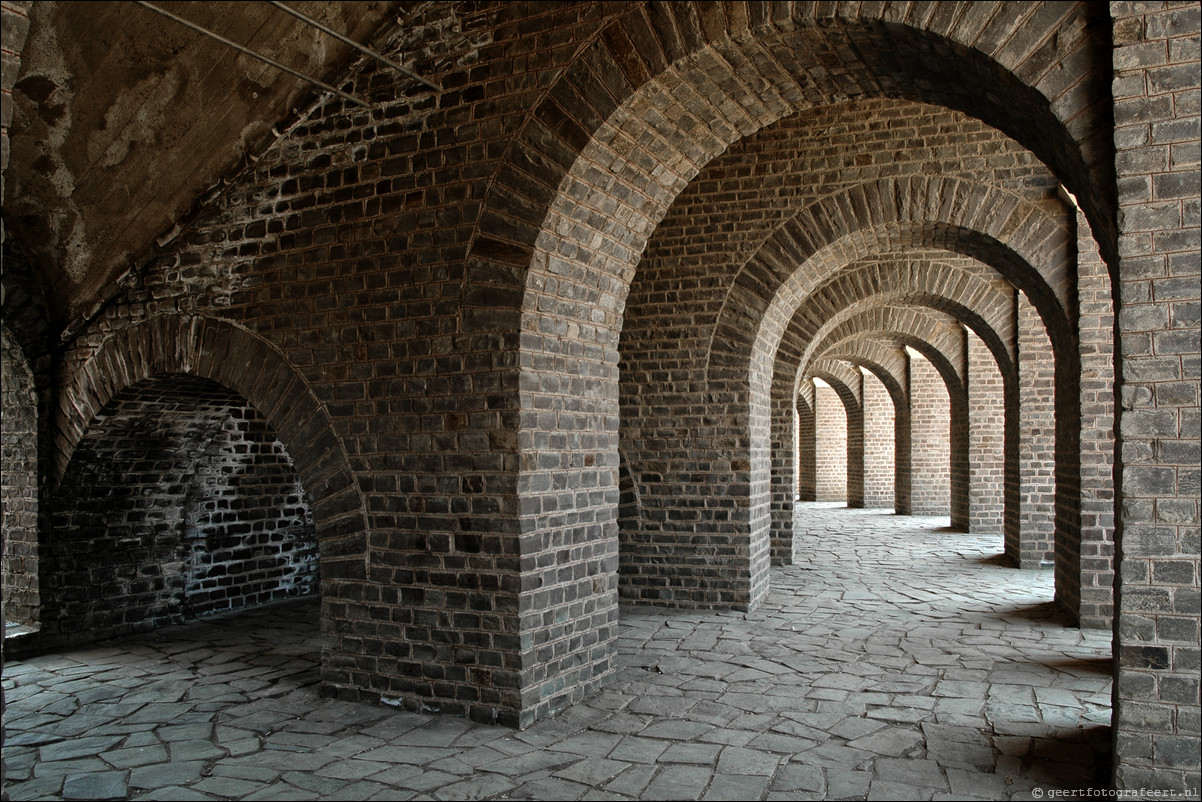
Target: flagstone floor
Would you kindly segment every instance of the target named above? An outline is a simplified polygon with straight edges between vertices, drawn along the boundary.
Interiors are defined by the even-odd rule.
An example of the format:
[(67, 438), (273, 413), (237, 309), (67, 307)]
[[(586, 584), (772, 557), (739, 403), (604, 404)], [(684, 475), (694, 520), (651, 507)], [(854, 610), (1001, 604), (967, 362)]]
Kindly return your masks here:
[(808, 503), (798, 509), (795, 565), (773, 569), (768, 599), (752, 613), (689, 612), (625, 606), (621, 609), (620, 671), (594, 698), (523, 732), (320, 697), (318, 690), (318, 608), (314, 599), (279, 605), (5, 664), (4, 791), (11, 800), (104, 799), (384, 800), (389, 799), (782, 799), (1031, 799), (1057, 789), (1103, 788), (1108, 780), (1111, 665), (1110, 633), (1067, 628), (1052, 610), (1052, 573), (1010, 569), (999, 564), (1000, 538), (947, 531), (947, 519), (897, 516), (887, 512)]

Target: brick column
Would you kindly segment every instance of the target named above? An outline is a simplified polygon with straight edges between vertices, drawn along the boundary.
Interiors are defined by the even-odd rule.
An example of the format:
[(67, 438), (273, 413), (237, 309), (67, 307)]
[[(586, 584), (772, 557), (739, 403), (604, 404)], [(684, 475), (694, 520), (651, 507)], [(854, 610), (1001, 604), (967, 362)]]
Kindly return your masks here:
[(786, 396), (782, 398), (773, 398), (772, 402), (770, 459), (771, 463), (770, 488), (771, 521), (769, 531), (769, 545), (770, 561), (772, 565), (792, 565), (793, 521), (797, 483), (798, 416), (796, 409), (798, 402)]
[(858, 399), (852, 400), (844, 399), (847, 415), (847, 481), (846, 498), (848, 508), (863, 508), (865, 504), (864, 499), (865, 477), (864, 467), (865, 449), (864, 415), (862, 405)]
[(815, 385), (815, 455), (816, 467), (815, 500), (820, 501), (847, 501), (848, 450), (848, 418), (843, 404), (835, 390), (826, 385)]
[[(894, 504), (895, 514), (908, 515), (912, 513), (912, 400), (908, 388), (903, 387), (903, 398), (895, 403), (894, 410), (893, 464), (894, 468)], [(908, 384), (908, 379), (903, 375), (901, 379)]]
[(1054, 558), (1055, 498), (1055, 440), (1056, 434), (1055, 397), (1055, 361), (1050, 340), (1040, 315), (1023, 293), (1017, 293), (1017, 343), (1019, 390), (1018, 426), (1019, 432), (1018, 466), (1020, 487), (1016, 520), (1007, 520), (1007, 552), (1020, 568), (1037, 568), (1050, 564)]
[(812, 381), (805, 381), (802, 385), (797, 404), (798, 425), (797, 436), (797, 494), (800, 501), (817, 501), (816, 425), (816, 388)]
[(972, 332), (967, 332), (969, 448), (969, 532), (1002, 532), (1006, 472), (1004, 448), (1006, 414), (1003, 381), (995, 359), (983, 342)]
[(873, 374), (864, 372), (861, 391), (864, 424), (864, 506), (870, 508), (893, 507), (895, 502), (894, 484), (895, 474), (895, 414), (892, 401), (884, 384)]
[(1198, 790), (1199, 776), (1199, 493), (1200, 471), (1199, 352), (1199, 208), (1202, 201), (1199, 172), (1198, 39), (1201, 27), (1198, 3), (1117, 2), (1113, 4), (1115, 133), (1119, 231), (1118, 344), (1120, 469), (1116, 605), (1115, 786), (1120, 789)]
[(950, 451), (948, 442), (950, 425), (949, 399), (945, 383), (932, 364), (921, 356), (909, 355), (909, 394), (911, 409), (911, 512), (915, 515), (950, 515)]
[[(1057, 544), (1058, 560), (1061, 552), (1078, 555), (1078, 564), (1065, 567), (1064, 575), (1077, 577), (1076, 585), (1057, 581), (1057, 595), (1062, 607), (1076, 611), (1082, 628), (1110, 628), (1113, 616), (1115, 494), (1114, 489), (1114, 303), (1109, 276), (1085, 216), (1078, 210), (1076, 214), (1078, 233), (1078, 283), (1081, 368), (1080, 488), (1081, 500), (1078, 544)], [(1058, 531), (1072, 531), (1069, 527), (1058, 526)], [(1067, 595), (1074, 590), (1077, 595), (1075, 599)]]

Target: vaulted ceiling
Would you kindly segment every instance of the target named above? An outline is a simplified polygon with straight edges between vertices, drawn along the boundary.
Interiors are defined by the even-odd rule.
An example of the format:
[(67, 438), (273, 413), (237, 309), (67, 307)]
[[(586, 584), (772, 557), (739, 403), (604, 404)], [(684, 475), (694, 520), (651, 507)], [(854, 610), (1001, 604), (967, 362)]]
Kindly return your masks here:
[[(55, 326), (60, 329), (103, 301), (124, 273), (154, 255), (156, 242), (169, 239), (177, 222), (217, 185), (278, 139), (273, 127), (280, 126), (324, 90), (134, 2), (39, 2), (31, 5), (29, 32), (13, 94), (11, 156), (5, 182), (4, 212), (7, 230), (34, 264)], [(336, 82), (358, 51), (268, 2), (219, 3), (190, 1), (155, 3), (177, 16), (320, 81)], [(407, 4), (370, 0), (355, 3), (291, 2), (288, 6), (359, 43), (366, 43)]]

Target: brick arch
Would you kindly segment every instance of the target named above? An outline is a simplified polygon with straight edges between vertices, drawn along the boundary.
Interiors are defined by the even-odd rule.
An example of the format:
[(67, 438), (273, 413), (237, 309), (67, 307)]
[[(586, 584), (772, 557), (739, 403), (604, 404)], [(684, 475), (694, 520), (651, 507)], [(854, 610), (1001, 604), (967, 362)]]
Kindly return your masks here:
[[(954, 526), (966, 526), (969, 519), (969, 443), (967, 427), (968, 415), (968, 369), (964, 359), (964, 335), (961, 326), (966, 325), (980, 337), (994, 358), (1003, 382), (1004, 391), (1012, 396), (1018, 393), (1017, 369), (1008, 349), (990, 323), (970, 309), (942, 298), (932, 303), (909, 293), (882, 293), (834, 314), (822, 323), (805, 344), (801, 355), (779, 352), (772, 388), (771, 409), (774, 444), (788, 442), (781, 439), (779, 431), (789, 418), (786, 411), (791, 400), (790, 386), (803, 379), (817, 354), (824, 354), (840, 343), (866, 336), (888, 336), (914, 348), (927, 358), (943, 378), (949, 396), (953, 426), (951, 434), (952, 461), (956, 469), (952, 474), (952, 517)], [(780, 517), (773, 524), (791, 528), (791, 518)], [(788, 481), (773, 476), (773, 484)]]
[[(557, 195), (571, 194), (570, 176), (584, 177), (594, 167), (631, 187), (656, 185), (636, 173), (656, 165), (684, 177), (732, 142), (788, 114), (848, 98), (902, 97), (962, 111), (1003, 131), (1035, 153), (1081, 198), (1097, 231), (1113, 232), (1113, 184), (1109, 118), (1109, 72), (1096, 50), (1107, 47), (1105, 13), (1087, 4), (1037, 3), (1017, 10), (1000, 5), (984, 15), (963, 13), (969, 3), (946, 4), (939, 14), (923, 9), (873, 11), (854, 4), (831, 5), (824, 14), (808, 4), (713, 3), (687, 2), (634, 3), (582, 46), (573, 62), (537, 101), (497, 171), (472, 244), (471, 255), (483, 261), (527, 266), (546, 223), (544, 213)], [(625, 143), (583, 169), (575, 162), (590, 143), (605, 139)], [(631, 105), (646, 102), (649, 114), (631, 114)], [(671, 191), (672, 178), (659, 185)], [(658, 201), (653, 190), (642, 193)]]
[[(799, 376), (795, 389), (795, 416), (774, 417), (773, 422), (771, 457), (772, 461), (770, 553), (773, 565), (792, 565), (792, 522), (795, 496), (807, 501), (814, 500), (813, 489), (807, 479), (814, 474), (814, 433), (812, 385)], [(905, 360), (896, 347), (887, 346), (881, 342), (857, 336), (833, 357), (865, 367), (881, 380), (894, 404), (897, 435), (897, 450), (905, 455), (909, 447), (909, 411), (904, 385)], [(895, 478), (895, 488), (899, 488), (899, 513), (909, 512), (904, 508), (908, 495), (909, 475), (898, 472)]]
[[(1090, 164), (1107, 164), (1072, 135), (1037, 87), (1046, 55), (1022, 45), (1010, 50), (965, 16), (960, 31), (923, 15), (886, 20), (856, 12), (817, 19), (801, 4), (778, 19), (758, 4), (651, 3), (628, 8), (581, 51), (523, 121), (491, 184), (468, 250), (463, 293), (468, 308), (489, 297), (520, 305), (517, 406), (524, 411), (519, 425), (517, 494), (524, 500), (518, 519), (523, 555), (546, 567), (530, 579), (530, 588), (556, 584), (561, 568), (539, 559), (559, 541), (589, 552), (575, 572), (586, 577), (605, 572), (613, 551), (587, 544), (605, 543), (616, 529), (617, 419), (617, 344), (628, 287), (648, 238), (676, 196), (704, 165), (733, 142), (789, 114), (848, 98), (903, 97), (965, 111), (1014, 134), (1016, 140), (1044, 156), (1077, 196), (1104, 197), (1113, 181), (1091, 175)], [(735, 478), (726, 489), (751, 542), (715, 556), (703, 573), (737, 577), (740, 589), (704, 594), (708, 603), (745, 609), (758, 603), (767, 587), (766, 517), (751, 500), (766, 497), (767, 477), (753, 472), (750, 484)], [(1049, 5), (1038, 26), (1041, 44), (1052, 34), (1070, 52), (1093, 44), (1080, 22), (1088, 7)], [(1095, 103), (1105, 98), (1105, 83), (1089, 80), (1079, 95), (1053, 92), (1092, 135)], [(513, 326), (514, 309), (504, 313), (461, 316), (461, 331), (475, 335), (495, 325)], [(521, 614), (546, 614), (552, 594), (520, 594)], [(557, 478), (578, 489), (574, 514), (566, 515), (558, 498)], [(999, 12), (997, 26), (1021, 30), (1029, 16)], [(1064, 61), (1079, 81), (1093, 76), (1088, 62)], [(561, 629), (564, 637), (596, 626), (580, 617)], [(582, 581), (577, 588), (604, 605), (616, 622), (616, 604), (602, 599)], [(1009, 98), (974, 91), (983, 82), (1009, 90)], [(567, 435), (553, 443), (548, 432), (564, 426)], [(947, 74), (967, 76), (959, 92)], [(1018, 75), (1031, 68), (1030, 87)], [(575, 687), (585, 668), (565, 682)]]
[(870, 371), (882, 384), (900, 415), (906, 405), (907, 395), (904, 385), (905, 362), (895, 347), (891, 347), (879, 341), (871, 340), (862, 337), (851, 341), (846, 341), (832, 346), (822, 354), (816, 362), (820, 363), (829, 360), (846, 363)]
[[(782, 369), (781, 349), (799, 307), (846, 266), (879, 253), (894, 253), (910, 248), (942, 251), (984, 264), (1028, 295), (1043, 317), (1056, 347), (1056, 373), (1066, 382), (1077, 368), (1076, 340), (1060, 297), (1067, 294), (1069, 229), (1040, 208), (1004, 190), (957, 180), (936, 178), (887, 180), (853, 186), (801, 210), (749, 260), (725, 299), (721, 317), (714, 330), (707, 370), (711, 393), (721, 388), (738, 398), (746, 392), (746, 411), (737, 402), (731, 407), (747, 421), (751, 472), (771, 486), (770, 443), (773, 414), (782, 415), (785, 403), (791, 404), (792, 365)], [(1002, 366), (1011, 361), (988, 325), (977, 321), (976, 326)], [(981, 283), (975, 290), (970, 287), (966, 297), (987, 298), (993, 290)], [(944, 285), (937, 271), (928, 271), (924, 279), (932, 288)], [(956, 316), (972, 321), (980, 317), (962, 305)], [(769, 507), (769, 495), (758, 496), (752, 506)], [(968, 281), (969, 272), (957, 271), (957, 279)], [(844, 299), (855, 290), (843, 290)], [(1014, 373), (1003, 367), (1004, 377)]]
[[(808, 375), (815, 354), (827, 354), (833, 341), (843, 343), (861, 338), (864, 326), (877, 331), (908, 331), (911, 340), (921, 340), (925, 351), (938, 351), (937, 361), (946, 380), (956, 420), (967, 420), (967, 401), (962, 389), (967, 378), (964, 365), (952, 369), (950, 361), (962, 359), (961, 335), (948, 329), (947, 320), (959, 320), (977, 332), (993, 354), (1007, 387), (1016, 394), (1017, 373), (1011, 348), (1012, 297), (988, 279), (992, 271), (967, 264), (956, 266), (929, 257), (896, 263), (859, 262), (828, 277), (800, 304), (776, 352), (771, 390), (769, 432), (771, 542), (774, 560), (792, 552), (793, 506), (789, 489), (794, 485), (793, 430), (797, 388)], [(895, 503), (901, 488), (902, 512), (908, 511), (910, 477), (905, 460), (895, 460)], [(909, 415), (895, 417), (897, 440), (902, 443), (902, 457), (908, 456)], [(957, 465), (967, 465), (968, 443), (965, 432), (955, 438), (954, 459)], [(957, 475), (954, 495), (958, 508), (967, 504), (968, 485)], [(798, 439), (799, 458), (809, 460), (809, 445)]]
[(221, 611), (229, 611), (318, 593), (320, 549), (307, 499), (291, 456), (264, 418), (242, 395), (212, 380), (179, 372), (139, 380), (116, 394), (91, 421), (51, 499), (41, 545), (43, 602), (39, 647), (86, 641), (148, 629)]
[[(887, 341), (916, 350), (933, 365), (950, 393), (963, 392), (965, 380), (962, 361), (947, 353), (949, 346), (958, 335), (948, 329), (940, 319), (931, 315), (920, 314), (919, 319), (931, 322), (931, 327), (908, 326), (906, 318), (890, 314), (892, 310), (873, 309), (858, 313), (825, 338), (817, 359), (836, 358), (863, 365), (870, 368), (875, 364), (863, 356), (864, 348), (884, 348), (878, 341)], [(888, 371), (887, 386), (895, 381), (896, 373), (882, 365), (881, 371)], [(798, 383), (804, 382), (809, 371), (798, 369), (797, 374)], [(899, 397), (904, 397), (905, 389), (898, 386)]]
[(880, 253), (914, 249), (935, 249), (970, 258), (987, 265), (1029, 297), (1055, 339), (1072, 336), (1068, 315), (1071, 272), (1071, 228), (1035, 205), (1005, 190), (948, 178), (936, 177), (885, 180), (849, 187), (802, 209), (777, 231), (746, 264), (728, 294), (714, 332), (710, 355), (711, 371), (735, 364), (762, 364), (775, 349), (796, 308), (835, 273), (855, 261)]
[[(953, 526), (967, 528), (969, 517), (968, 461), (969, 457), (968, 421), (967, 366), (964, 357), (964, 335), (960, 323), (942, 313), (918, 307), (897, 307), (877, 304), (848, 310), (817, 341), (815, 352), (823, 356), (851, 348), (866, 340), (884, 340), (912, 348), (928, 360), (943, 381), (948, 396), (952, 421), (960, 421), (962, 425), (954, 425), (949, 433), (952, 466), (951, 513)], [(773, 397), (772, 448), (774, 453), (772, 482), (774, 489), (791, 484), (792, 459), (775, 457), (776, 450), (786, 450), (793, 441), (788, 431), (789, 415), (783, 409), (788, 402), (778, 393)], [(780, 542), (779, 553), (792, 548), (792, 516), (774, 510), (773, 527), (774, 542)], [(797, 362), (791, 375), (795, 386), (802, 387), (807, 377), (808, 368)], [(804, 456), (806, 444), (801, 441), (799, 453)], [(913, 483), (903, 479), (902, 486)]]
[(72, 455), (93, 418), (115, 395), (144, 380), (174, 374), (184, 374), (212, 380), (241, 395), (264, 416), (290, 453), (311, 508), (322, 553), (323, 592), (334, 582), (359, 580), (365, 578), (366, 533), (365, 506), (346, 453), (328, 415), (308, 384), (275, 347), (246, 329), (226, 321), (197, 316), (158, 316), (114, 333), (93, 349), (68, 354), (69, 373), (63, 385), (54, 424), (55, 448), (52, 481), (61, 482)]
[(827, 335), (845, 319), (873, 306), (922, 307), (946, 314), (971, 328), (990, 347), (1003, 373), (1013, 370), (1016, 360), (1013, 345), (1013, 290), (989, 279), (988, 271), (972, 271), (969, 266), (958, 266), (929, 258), (902, 259), (888, 258), (884, 264), (877, 260), (857, 262), (831, 275), (808, 295), (795, 311), (777, 352), (775, 374), (784, 368), (784, 376), (791, 375), (797, 365), (804, 366)]

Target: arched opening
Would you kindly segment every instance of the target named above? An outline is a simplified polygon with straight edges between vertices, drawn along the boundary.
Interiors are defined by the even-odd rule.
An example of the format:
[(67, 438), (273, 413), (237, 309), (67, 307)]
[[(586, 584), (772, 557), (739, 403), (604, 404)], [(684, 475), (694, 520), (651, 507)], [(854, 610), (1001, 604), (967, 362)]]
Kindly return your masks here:
[(209, 379), (178, 374), (140, 382), (115, 395), (90, 421), (51, 497), (50, 531), (43, 546), (43, 645), (121, 635), (211, 614), (259, 606), (275, 601), (316, 595), (320, 589), (318, 544), (311, 510), (289, 453), (265, 418), (239, 394)]

